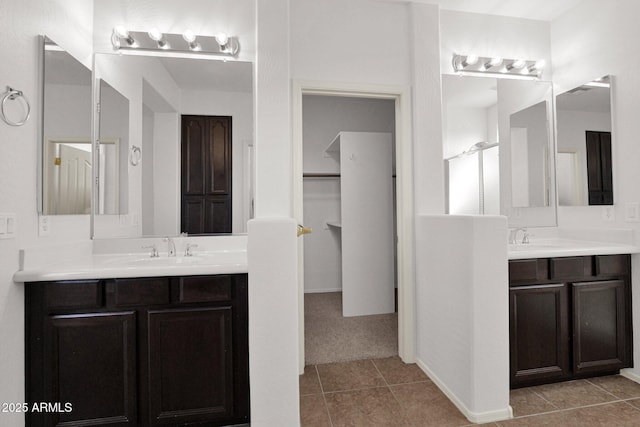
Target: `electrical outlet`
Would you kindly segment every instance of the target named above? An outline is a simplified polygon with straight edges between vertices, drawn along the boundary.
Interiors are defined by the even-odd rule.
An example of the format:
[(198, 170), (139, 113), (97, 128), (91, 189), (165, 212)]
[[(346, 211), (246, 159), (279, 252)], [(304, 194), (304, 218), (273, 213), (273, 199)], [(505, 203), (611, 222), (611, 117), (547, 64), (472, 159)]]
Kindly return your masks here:
[(615, 221), (615, 211), (613, 206), (603, 206), (602, 215), (602, 217), (603, 221), (607, 222), (611, 222)]
[(50, 217), (48, 216), (39, 216), (38, 219), (39, 223), (38, 234), (41, 237), (49, 236), (50, 232)]

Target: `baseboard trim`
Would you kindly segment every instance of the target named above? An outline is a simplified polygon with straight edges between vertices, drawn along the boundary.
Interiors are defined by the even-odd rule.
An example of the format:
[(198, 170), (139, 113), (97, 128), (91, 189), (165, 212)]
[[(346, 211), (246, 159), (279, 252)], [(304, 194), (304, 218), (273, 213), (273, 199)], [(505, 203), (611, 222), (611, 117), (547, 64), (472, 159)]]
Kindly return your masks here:
[(628, 379), (637, 383), (640, 383), (640, 375), (636, 373), (630, 369), (623, 369), (620, 371), (620, 375)]
[(342, 292), (342, 288), (324, 288), (320, 289), (305, 289), (304, 292), (305, 294), (312, 293), (327, 293)]
[(434, 383), (461, 412), (468, 420), (474, 423), (485, 423), (505, 420), (513, 418), (513, 411), (510, 405), (502, 410), (478, 413), (470, 410), (466, 406), (428, 367), (427, 365), (418, 358), (416, 358), (416, 363)]

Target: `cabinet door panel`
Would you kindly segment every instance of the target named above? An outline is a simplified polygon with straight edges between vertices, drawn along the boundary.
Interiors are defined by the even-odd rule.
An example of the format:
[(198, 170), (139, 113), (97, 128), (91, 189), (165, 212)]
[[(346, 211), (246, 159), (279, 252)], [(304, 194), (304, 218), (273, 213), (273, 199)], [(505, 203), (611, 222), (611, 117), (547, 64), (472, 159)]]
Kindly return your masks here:
[(511, 288), (510, 293), (510, 333), (511, 381), (512, 385), (543, 379), (559, 378), (568, 374), (569, 363), (568, 346), (568, 331), (569, 324), (568, 317), (567, 286), (563, 284), (553, 284), (551, 285), (532, 286)]
[(137, 425), (136, 412), (135, 347), (135, 312), (121, 312), (119, 313), (100, 313), (52, 316), (47, 319), (50, 342), (50, 353), (45, 356), (45, 364), (52, 367), (51, 376), (50, 402), (70, 403), (73, 411), (52, 414), (52, 423), (57, 426), (74, 425), (105, 425), (112, 426)]
[(149, 420), (151, 425), (174, 424), (180, 422), (193, 422), (228, 418), (233, 415), (233, 383), (232, 312), (231, 307), (219, 307), (215, 308), (195, 308), (191, 309), (150, 311), (148, 315), (149, 341)]
[(611, 281), (587, 282), (573, 284), (574, 344), (574, 373), (580, 373), (594, 371), (603, 371), (620, 369), (626, 365), (626, 357), (625, 338), (627, 334), (625, 316), (625, 285), (623, 280), (609, 280)]

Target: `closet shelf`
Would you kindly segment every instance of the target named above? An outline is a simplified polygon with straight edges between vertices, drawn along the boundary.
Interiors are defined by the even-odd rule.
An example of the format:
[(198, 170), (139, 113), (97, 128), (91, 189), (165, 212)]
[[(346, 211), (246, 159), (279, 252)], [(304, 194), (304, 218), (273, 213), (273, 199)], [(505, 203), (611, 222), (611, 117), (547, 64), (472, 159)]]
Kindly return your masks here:
[(339, 221), (327, 221), (326, 223), (328, 226), (340, 229), (342, 228), (341, 222)]

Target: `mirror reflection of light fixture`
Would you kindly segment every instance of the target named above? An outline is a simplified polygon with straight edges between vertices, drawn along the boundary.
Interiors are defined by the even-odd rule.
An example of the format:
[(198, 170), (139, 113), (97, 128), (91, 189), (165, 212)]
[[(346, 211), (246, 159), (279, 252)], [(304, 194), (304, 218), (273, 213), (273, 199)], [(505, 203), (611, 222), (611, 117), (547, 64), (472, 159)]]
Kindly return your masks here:
[(153, 29), (147, 32), (129, 31), (122, 26), (114, 27), (111, 39), (114, 50), (127, 54), (140, 55), (154, 55), (154, 52), (162, 52), (162, 56), (187, 57), (196, 57), (201, 58), (205, 56), (222, 59), (232, 59), (236, 57), (239, 51), (240, 47), (237, 37), (229, 36), (224, 33), (219, 33), (215, 36), (208, 36), (196, 35), (192, 30), (187, 30), (182, 34), (162, 33), (157, 29)]
[(498, 78), (524, 79), (533, 80), (540, 79), (544, 65), (544, 60), (537, 61), (520, 59), (510, 59), (499, 57), (481, 57), (474, 55), (464, 55), (454, 54), (452, 61), (453, 69), (456, 74), (463, 75), (471, 75)]

